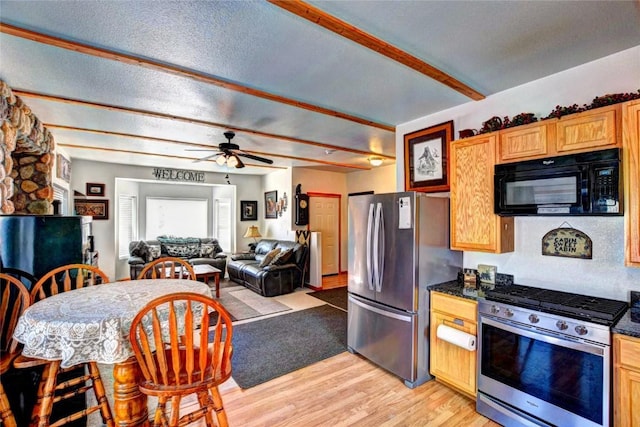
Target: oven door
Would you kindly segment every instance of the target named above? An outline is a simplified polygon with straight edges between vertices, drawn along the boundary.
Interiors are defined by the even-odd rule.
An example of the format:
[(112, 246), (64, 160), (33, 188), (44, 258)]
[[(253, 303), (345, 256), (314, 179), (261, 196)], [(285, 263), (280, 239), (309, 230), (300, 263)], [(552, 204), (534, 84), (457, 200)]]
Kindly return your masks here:
[[(580, 340), (565, 339), (524, 326), (520, 327), (480, 315), (479, 338), (478, 409), (482, 395), (488, 396), (484, 403), (491, 401), (497, 405), (506, 404), (496, 410), (502, 414), (524, 412), (523, 416), (508, 417), (496, 421), (510, 425), (516, 420), (522, 425), (595, 426), (610, 426), (610, 347)], [(529, 419), (538, 419), (545, 422), (534, 421), (530, 424)]]

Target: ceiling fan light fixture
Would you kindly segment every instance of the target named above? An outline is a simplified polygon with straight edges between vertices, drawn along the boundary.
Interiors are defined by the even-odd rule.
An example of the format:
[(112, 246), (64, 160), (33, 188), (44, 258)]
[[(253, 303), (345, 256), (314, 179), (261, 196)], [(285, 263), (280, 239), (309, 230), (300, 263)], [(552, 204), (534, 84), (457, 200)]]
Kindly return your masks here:
[(371, 157), (368, 159), (371, 165), (375, 167), (382, 165), (383, 161), (384, 160), (380, 157), (376, 156), (372, 157)]
[(223, 166), (226, 162), (226, 158), (224, 154), (222, 154), (218, 156), (215, 161), (219, 166)]
[(239, 162), (238, 159), (235, 155), (232, 155), (227, 158), (227, 165), (230, 167), (235, 167), (237, 166)]

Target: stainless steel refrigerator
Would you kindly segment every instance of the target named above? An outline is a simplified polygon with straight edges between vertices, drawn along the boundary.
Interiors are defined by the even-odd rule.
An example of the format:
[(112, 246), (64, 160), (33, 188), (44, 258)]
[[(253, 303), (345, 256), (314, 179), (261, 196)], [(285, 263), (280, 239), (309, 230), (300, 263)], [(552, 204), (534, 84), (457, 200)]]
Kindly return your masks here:
[(449, 199), (429, 196), (414, 192), (353, 196), (348, 201), (348, 351), (358, 353), (380, 366), (402, 378), (408, 387), (413, 388), (431, 379), (429, 372), (429, 293), (426, 286), (455, 279), (462, 266), (462, 252), (449, 250)]

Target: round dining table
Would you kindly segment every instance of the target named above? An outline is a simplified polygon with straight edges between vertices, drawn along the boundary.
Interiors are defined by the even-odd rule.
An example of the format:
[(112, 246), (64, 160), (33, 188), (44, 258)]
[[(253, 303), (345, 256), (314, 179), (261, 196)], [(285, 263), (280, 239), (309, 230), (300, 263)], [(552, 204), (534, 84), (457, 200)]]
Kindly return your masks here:
[(87, 362), (96, 362), (104, 364), (114, 364), (114, 403), (113, 414), (117, 427), (146, 425), (148, 421), (147, 397), (138, 390), (137, 385), (141, 377), (138, 365), (129, 341), (129, 333), (132, 320), (145, 305), (155, 298), (177, 292), (193, 292), (211, 297), (211, 290), (207, 284), (198, 281), (179, 279), (143, 279), (116, 282), (86, 287), (57, 294), (39, 301), (27, 308), (19, 319), (14, 332), (14, 338), (24, 344), (22, 355), (48, 360), (60, 360), (63, 368)]

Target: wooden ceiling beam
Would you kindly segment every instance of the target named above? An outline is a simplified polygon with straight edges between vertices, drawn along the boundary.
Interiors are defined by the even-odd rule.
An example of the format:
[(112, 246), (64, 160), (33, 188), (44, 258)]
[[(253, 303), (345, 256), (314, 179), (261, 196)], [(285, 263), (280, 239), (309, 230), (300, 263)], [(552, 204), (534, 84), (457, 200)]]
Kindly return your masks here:
[[(189, 146), (214, 150), (217, 147), (209, 145), (169, 139), (145, 136), (133, 134), (99, 130), (43, 123), (44, 126), (50, 129), (56, 129), (80, 132), (126, 138), (138, 139)], [(296, 157), (287, 155), (248, 150), (241, 151), (254, 155), (272, 157), (335, 166), (357, 169), (367, 170), (371, 169), (370, 167), (344, 163), (340, 163), (316, 159), (311, 160), (307, 158)], [(61, 143), (57, 143), (57, 145), (65, 147), (105, 150), (141, 154), (146, 153), (144, 152), (97, 147), (76, 145)], [(201, 159), (187, 156), (172, 155), (168, 154), (151, 153), (146, 154), (165, 157), (195, 160)], [(252, 166), (263, 166), (260, 164), (256, 164)], [(204, 160), (212, 162), (214, 160)]]
[[(112, 148), (81, 145), (64, 143), (57, 143), (58, 146), (69, 148), (87, 150), (93, 150), (116, 153), (121, 153), (139, 155), (158, 157), (175, 159), (175, 158), (187, 160), (195, 160), (194, 158), (186, 156), (181, 156), (157, 153), (152, 153), (133, 150), (125, 150)], [(270, 168), (275, 169), (287, 169), (284, 167), (262, 164), (254, 164), (243, 162), (245, 166)]]
[(311, 5), (300, 0), (267, 0), (271, 3), (296, 15), (378, 53), (417, 71), (476, 101), (484, 99), (484, 95), (453, 77), (412, 55), (374, 36)]
[(395, 156), (391, 156), (369, 151), (359, 150), (308, 140), (264, 132), (246, 128), (241, 128), (219, 123), (151, 111), (146, 110), (129, 108), (107, 104), (96, 103), (87, 101), (49, 95), (17, 89), (11, 91), (16, 95), (25, 98), (30, 98), (94, 108), (129, 114), (135, 114), (155, 118), (164, 119), (198, 125), (218, 128), (226, 130), (232, 130), (238, 133), (242, 133), (294, 143), (304, 144), (331, 150), (347, 152), (369, 156), (377, 156), (392, 160), (395, 160)]
[(260, 90), (239, 84), (229, 80), (194, 71), (174, 65), (154, 61), (150, 59), (122, 53), (36, 32), (8, 24), (0, 22), (0, 32), (44, 44), (84, 54), (137, 66), (194, 80), (275, 102), (342, 119), (392, 132), (395, 132), (395, 127), (338, 111)]

